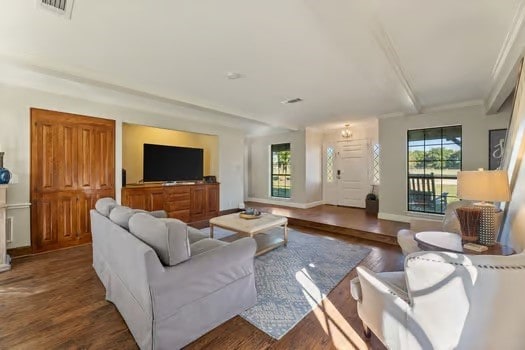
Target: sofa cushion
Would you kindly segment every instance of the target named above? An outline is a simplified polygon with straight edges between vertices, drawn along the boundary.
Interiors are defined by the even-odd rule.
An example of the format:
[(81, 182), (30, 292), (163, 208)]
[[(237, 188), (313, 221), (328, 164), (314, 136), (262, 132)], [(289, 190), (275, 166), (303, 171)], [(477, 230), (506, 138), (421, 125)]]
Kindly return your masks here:
[(136, 213), (138, 212), (142, 212), (146, 213), (145, 211), (133, 209), (129, 208), (129, 207), (117, 205), (117, 206), (112, 209), (109, 216), (110, 220), (120, 226), (126, 229), (127, 230), (129, 230), (129, 221), (132, 216)]
[(191, 256), (195, 256), (200, 254), (222, 246), (228, 245), (228, 243), (221, 241), (213, 239), (208, 238), (204, 238), (190, 245), (191, 255)]
[(108, 197), (98, 199), (95, 205), (95, 209), (102, 215), (108, 217), (109, 217), (111, 210), (118, 205), (116, 201), (112, 198)]
[(176, 219), (158, 219), (146, 213), (135, 213), (129, 221), (129, 229), (131, 233), (153, 248), (164, 265), (173, 266), (189, 259), (191, 255), (186, 224)]
[(132, 209), (128, 207), (118, 205), (111, 210), (109, 217), (111, 221), (124, 228), (129, 229), (129, 220), (134, 213)]

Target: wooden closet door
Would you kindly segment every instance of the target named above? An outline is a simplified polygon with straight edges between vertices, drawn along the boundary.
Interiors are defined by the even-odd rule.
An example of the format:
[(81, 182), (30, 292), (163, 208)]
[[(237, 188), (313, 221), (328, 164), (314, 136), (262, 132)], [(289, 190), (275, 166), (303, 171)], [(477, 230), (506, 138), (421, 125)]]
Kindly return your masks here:
[(96, 176), (95, 183), (97, 191), (114, 190), (115, 184), (115, 166), (114, 168), (115, 161), (114, 157), (115, 153), (114, 144), (114, 130), (112, 129), (98, 127), (94, 129), (94, 144), (93, 169)]
[(33, 252), (39, 252), (91, 242), (91, 233), (89, 212), (98, 198), (107, 196), (114, 197), (114, 121), (109, 120), (36, 109), (31, 109), (31, 227)]
[[(32, 124), (31, 137), (31, 167), (32, 171), (31, 178), (31, 210), (32, 244), (35, 251), (40, 251), (56, 249), (60, 247), (59, 242), (59, 202), (57, 194), (59, 191), (59, 174), (56, 170), (59, 149), (58, 144), (58, 125), (46, 120), (37, 120)], [(32, 230), (38, 227), (38, 231)]]

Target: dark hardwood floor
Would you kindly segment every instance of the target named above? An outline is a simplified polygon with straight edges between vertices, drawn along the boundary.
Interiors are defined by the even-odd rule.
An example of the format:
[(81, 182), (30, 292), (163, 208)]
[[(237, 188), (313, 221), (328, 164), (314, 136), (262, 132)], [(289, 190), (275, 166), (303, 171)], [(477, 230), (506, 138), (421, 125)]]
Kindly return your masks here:
[[(77, 247), (13, 260), (13, 270), (0, 274), (0, 349), (136, 349), (136, 345), (120, 315), (113, 305), (105, 300), (105, 292), (92, 267), (91, 245)], [(385, 349), (374, 336), (368, 341), (362, 335), (362, 326), (356, 311), (356, 302), (351, 298), (349, 284), (356, 274), (353, 269), (330, 293), (321, 306), (309, 314), (280, 340), (276, 341), (240, 317), (236, 317), (223, 324), (189, 345), (188, 349)], [(402, 256), (398, 248), (388, 244), (378, 243), (309, 229), (299, 228), (303, 232), (326, 235), (351, 243), (369, 247), (373, 250), (360, 264), (376, 271), (390, 271), (402, 269)]]

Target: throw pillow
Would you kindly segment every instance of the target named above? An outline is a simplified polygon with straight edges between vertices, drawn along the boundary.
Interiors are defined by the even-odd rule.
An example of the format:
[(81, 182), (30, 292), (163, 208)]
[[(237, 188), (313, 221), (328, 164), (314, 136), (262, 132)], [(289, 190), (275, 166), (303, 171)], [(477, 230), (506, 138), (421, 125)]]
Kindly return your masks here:
[(118, 205), (112, 209), (109, 216), (110, 220), (129, 231), (129, 221), (132, 216), (137, 213), (149, 213), (145, 211), (137, 209), (132, 209), (125, 206), (120, 206)]
[(108, 197), (98, 199), (95, 205), (95, 209), (101, 214), (107, 217), (109, 217), (111, 210), (118, 205), (116, 201), (112, 198)]
[(153, 248), (164, 265), (173, 266), (185, 261), (189, 259), (191, 255), (186, 224), (176, 219), (158, 219), (146, 213), (135, 213), (129, 221), (129, 229), (132, 234)]

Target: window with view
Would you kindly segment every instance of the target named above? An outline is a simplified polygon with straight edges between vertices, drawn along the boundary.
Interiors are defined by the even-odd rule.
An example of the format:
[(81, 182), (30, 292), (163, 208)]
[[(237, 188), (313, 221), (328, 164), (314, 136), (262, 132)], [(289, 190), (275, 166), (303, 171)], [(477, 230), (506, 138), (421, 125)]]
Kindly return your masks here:
[(291, 160), (290, 143), (284, 144), (271, 145), (271, 196), (273, 197), (290, 198), (291, 194)]
[(436, 128), (409, 130), (407, 134), (408, 172), (407, 186), (408, 211), (417, 212), (441, 214), (445, 212), (447, 204), (457, 200), (457, 173), (462, 167), (462, 126), (449, 126)]

